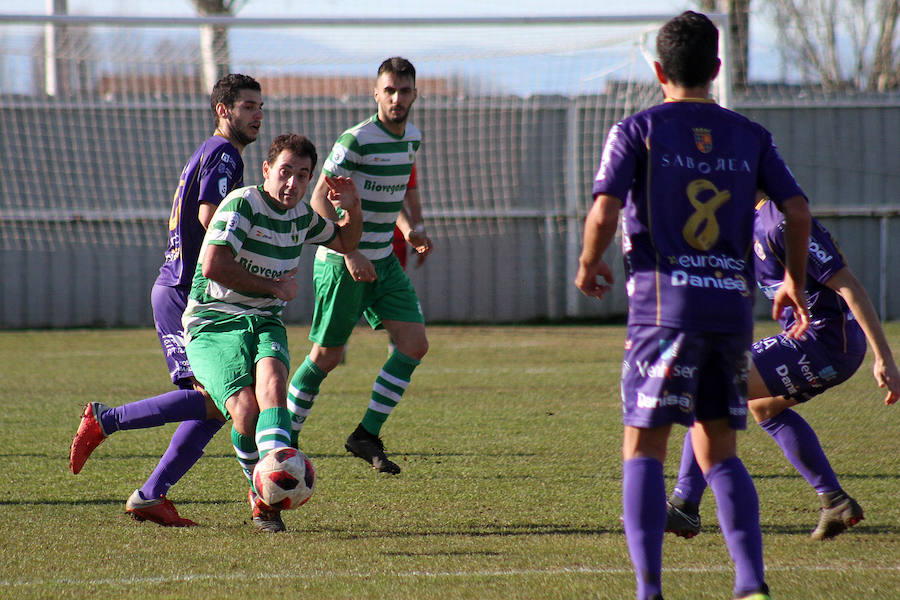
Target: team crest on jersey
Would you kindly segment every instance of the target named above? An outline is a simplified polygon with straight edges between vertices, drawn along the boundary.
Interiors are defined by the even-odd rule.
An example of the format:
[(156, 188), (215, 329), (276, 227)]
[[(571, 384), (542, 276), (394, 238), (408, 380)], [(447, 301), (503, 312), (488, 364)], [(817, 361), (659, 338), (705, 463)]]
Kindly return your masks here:
[(408, 155), (411, 163), (414, 159), (415, 154), (414, 145), (411, 141), (408, 145)]
[(754, 251), (756, 255), (760, 260), (765, 261), (766, 259), (766, 255), (762, 244), (758, 239), (754, 243)]
[(713, 148), (713, 142), (711, 132), (711, 130), (703, 128), (695, 128), (693, 129), (695, 144), (699, 151), (705, 154), (710, 153)]
[(346, 156), (346, 151), (341, 145), (337, 145), (332, 149), (331, 160), (335, 165), (340, 165), (345, 160)]
[(225, 231), (230, 232), (237, 231), (240, 221), (240, 214), (237, 212), (233, 212), (229, 218), (227, 222), (225, 227)]
[(218, 182), (218, 187), (220, 195), (224, 198), (228, 192), (228, 179), (225, 177), (221, 177)]
[(297, 244), (299, 240), (299, 235), (296, 227), (296, 223), (292, 222), (291, 227), (291, 234), (290, 234), (292, 242), (295, 244)]

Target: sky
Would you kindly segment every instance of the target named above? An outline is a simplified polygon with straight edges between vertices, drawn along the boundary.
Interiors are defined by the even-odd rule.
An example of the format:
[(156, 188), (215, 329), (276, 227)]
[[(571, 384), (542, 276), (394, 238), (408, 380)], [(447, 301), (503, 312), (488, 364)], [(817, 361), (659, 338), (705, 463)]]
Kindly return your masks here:
[[(370, 0), (329, 0), (325, 3), (300, 0), (237, 0), (242, 5), (236, 15), (242, 17), (338, 17), (363, 18), (367, 17), (498, 16), (555, 16), (617, 14), (675, 15), (687, 9), (697, 8), (695, 0), (639, 0), (629, 3), (618, 0), (569, 0), (563, 4), (543, 0), (393, 0), (389, 3)], [(154, 0), (150, 2), (136, 2), (132, 0), (68, 0), (69, 13), (74, 15), (196, 17), (195, 8), (189, 0)], [(774, 37), (759, 17), (752, 16), (750, 75), (755, 81), (780, 79), (781, 61), (773, 45)], [(0, 0), (0, 14), (46, 14), (53, 0), (34, 0), (26, 4), (19, 0)]]
[[(280, 16), (303, 17), (369, 17), (489, 15), (562, 15), (606, 13), (611, 14), (633, 13), (676, 14), (696, 5), (689, 0), (639, 0), (634, 3), (624, 3), (618, 0), (572, 0), (558, 5), (544, 0), (428, 0), (393, 0), (390, 4), (371, 0), (330, 0), (326, 2), (311, 2), (307, 0), (246, 0), (237, 15), (248, 17), (275, 17)], [(169, 16), (195, 16), (193, 5), (189, 0), (155, 0), (151, 2), (136, 2), (132, 0), (67, 0), (70, 14), (93, 15)], [(0, 13), (32, 14), (45, 13), (48, 0), (34, 0), (27, 4), (18, 0), (0, 0)]]

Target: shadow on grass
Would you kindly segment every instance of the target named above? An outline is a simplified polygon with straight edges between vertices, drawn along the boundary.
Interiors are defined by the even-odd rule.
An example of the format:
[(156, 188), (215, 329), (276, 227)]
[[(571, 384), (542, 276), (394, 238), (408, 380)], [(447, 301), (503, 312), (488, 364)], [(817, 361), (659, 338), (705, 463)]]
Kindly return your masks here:
[[(783, 525), (765, 525), (761, 526), (762, 535), (799, 535), (805, 537), (809, 536), (814, 527), (815, 523), (801, 526), (793, 525), (789, 526)], [(895, 535), (900, 534), (900, 526), (887, 526), (885, 525), (873, 526), (859, 524), (845, 531), (843, 535), (883, 535), (888, 534)], [(721, 530), (716, 526), (704, 526), (702, 534), (709, 534), (721, 536)], [(828, 539), (827, 541), (815, 543), (827, 543)], [(668, 535), (665, 539), (669, 539)]]
[[(847, 480), (851, 479), (856, 480), (900, 480), (900, 473), (895, 472), (866, 474), (845, 472), (836, 474), (839, 480)], [(754, 481), (761, 480), (802, 480), (802, 476), (797, 472), (786, 474), (763, 474), (751, 473), (751, 476)]]
[[(495, 537), (568, 536), (622, 535), (622, 528), (583, 528), (563, 526), (551, 524), (522, 524), (520, 525), (490, 526), (476, 526), (440, 529), (436, 528), (410, 529), (403, 531), (374, 529), (363, 531), (351, 531), (347, 529), (312, 527), (306, 530), (307, 533), (325, 534), (335, 539), (352, 540), (375, 539), (400, 539), (426, 537), (470, 537), (474, 538)], [(420, 554), (403, 552), (396, 553), (410, 556)], [(421, 555), (436, 555), (441, 553), (422, 552)]]
[[(113, 498), (96, 498), (88, 499), (75, 497), (66, 499), (40, 500), (35, 500), (22, 497), (15, 499), (0, 500), (0, 507), (7, 506), (31, 506), (35, 507), (48, 506), (116, 506), (124, 507), (126, 498), (121, 497)], [(193, 500), (183, 500), (179, 501), (179, 506), (184, 505), (225, 505), (234, 503), (233, 498), (223, 499)], [(246, 500), (240, 504), (246, 505)]]
[[(389, 450), (389, 454), (393, 456), (412, 457), (427, 459), (433, 459), (480, 456), (489, 458), (502, 457), (538, 457), (538, 453), (530, 452), (406, 452)], [(91, 460), (109, 460), (160, 459), (163, 453), (136, 453), (132, 452), (126, 454), (120, 453), (104, 455)], [(34, 452), (12, 453), (0, 453), (0, 458), (37, 458), (58, 459), (62, 457), (57, 453), (40, 453)], [(311, 452), (301, 448), (310, 459), (321, 458), (343, 458), (351, 456), (347, 451), (343, 451), (327, 453), (323, 452)], [(236, 456), (232, 453), (224, 452), (220, 453), (204, 453), (203, 458), (207, 460), (212, 459), (217, 460), (221, 459), (234, 460)]]

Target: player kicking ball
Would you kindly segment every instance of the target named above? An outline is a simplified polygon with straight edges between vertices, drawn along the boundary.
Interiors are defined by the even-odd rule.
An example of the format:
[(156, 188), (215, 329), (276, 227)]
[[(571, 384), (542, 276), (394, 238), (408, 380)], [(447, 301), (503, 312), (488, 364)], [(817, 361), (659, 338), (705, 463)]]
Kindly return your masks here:
[[(305, 137), (291, 133), (275, 137), (263, 166), (263, 185), (239, 188), (226, 197), (215, 212), (203, 240), (183, 321), (187, 341), (186, 350), (194, 375), (212, 399), (204, 414), (185, 415), (184, 404), (162, 395), (111, 409), (95, 402), (87, 407), (71, 448), (71, 456), (82, 465), (98, 444), (115, 431), (153, 426), (194, 418), (224, 418), (232, 421), (232, 443), (244, 474), (251, 480), (255, 464), (271, 450), (291, 445), (291, 415), (287, 408), (286, 389), (290, 365), (286, 331), (280, 316), (286, 303), (296, 297), (300, 287), (295, 277), (303, 245), (324, 245), (339, 252), (355, 250), (363, 227), (359, 195), (351, 179), (340, 177), (327, 178), (327, 199), (342, 209), (344, 216), (339, 223), (320, 216), (302, 201), (318, 160), (314, 145)], [(262, 531), (277, 532), (285, 529), (280, 512), (260, 502), (251, 484), (250, 497), (253, 524)]]
[[(154, 321), (173, 384), (178, 388), (165, 400), (178, 400), (185, 415), (205, 415), (209, 399), (194, 378), (184, 350), (184, 337), (181, 319), (186, 306), (199, 250), (209, 222), (216, 208), (228, 193), (243, 186), (243, 150), (257, 139), (263, 116), (261, 85), (249, 75), (230, 73), (217, 81), (210, 95), (210, 109), (214, 116), (215, 132), (193, 152), (182, 170), (174, 196), (168, 226), (168, 243), (165, 259), (150, 294)], [(127, 499), (124, 510), (138, 520), (146, 520), (165, 526), (187, 527), (197, 524), (179, 515), (174, 505), (167, 497), (168, 492), (203, 454), (206, 446), (223, 425), (225, 420), (188, 417), (176, 430), (167, 449), (151, 474)], [(70, 456), (70, 468), (74, 474), (79, 474), (87, 455)], [(145, 417), (152, 420), (152, 410)], [(95, 411), (90, 404), (85, 410)]]
[[(900, 374), (874, 308), (865, 290), (848, 267), (837, 244), (821, 224), (813, 219), (808, 256), (806, 291), (809, 299), (810, 327), (804, 338), (794, 339), (783, 333), (761, 339), (752, 345), (752, 363), (748, 384), (750, 410), (759, 425), (775, 440), (788, 460), (818, 494), (822, 506), (819, 521), (811, 536), (818, 541), (834, 537), (865, 518), (861, 506), (843, 490), (812, 427), (792, 407), (805, 402), (847, 380), (856, 372), (863, 360), (867, 340), (875, 356), (873, 372), (878, 386), (887, 389), (885, 405), (895, 404), (900, 396)], [(784, 279), (784, 217), (769, 200), (762, 199), (756, 209), (754, 235), (755, 271), (758, 284), (767, 297), (772, 298)], [(668, 502), (666, 531), (690, 539), (700, 532), (699, 506), (706, 483), (694, 457), (690, 437), (686, 435), (677, 484)], [(787, 309), (780, 320), (785, 332), (794, 325), (794, 312)]]

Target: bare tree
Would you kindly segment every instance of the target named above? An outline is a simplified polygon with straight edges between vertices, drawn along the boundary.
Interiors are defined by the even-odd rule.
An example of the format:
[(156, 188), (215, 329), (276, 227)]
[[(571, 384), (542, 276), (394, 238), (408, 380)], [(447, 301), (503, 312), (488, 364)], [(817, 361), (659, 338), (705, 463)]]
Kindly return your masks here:
[[(223, 26), (205, 25), (201, 29), (201, 54), (204, 89), (211, 90), (216, 81), (230, 71), (230, 54), (227, 28)], [(248, 0), (191, 0), (199, 16), (233, 16)]]
[(900, 88), (900, 62), (897, 55), (897, 23), (900, 18), (900, 3), (896, 0), (883, 0), (883, 4), (888, 5), (882, 10), (883, 18), (881, 32), (875, 50), (870, 78), (867, 86), (869, 90), (883, 91)]
[(770, 11), (783, 43), (781, 49), (787, 64), (797, 64), (806, 80), (818, 80), (828, 90), (851, 88), (874, 91), (897, 89), (900, 84), (897, 50), (898, 36), (897, 23), (900, 10), (897, 0), (760, 0)]

